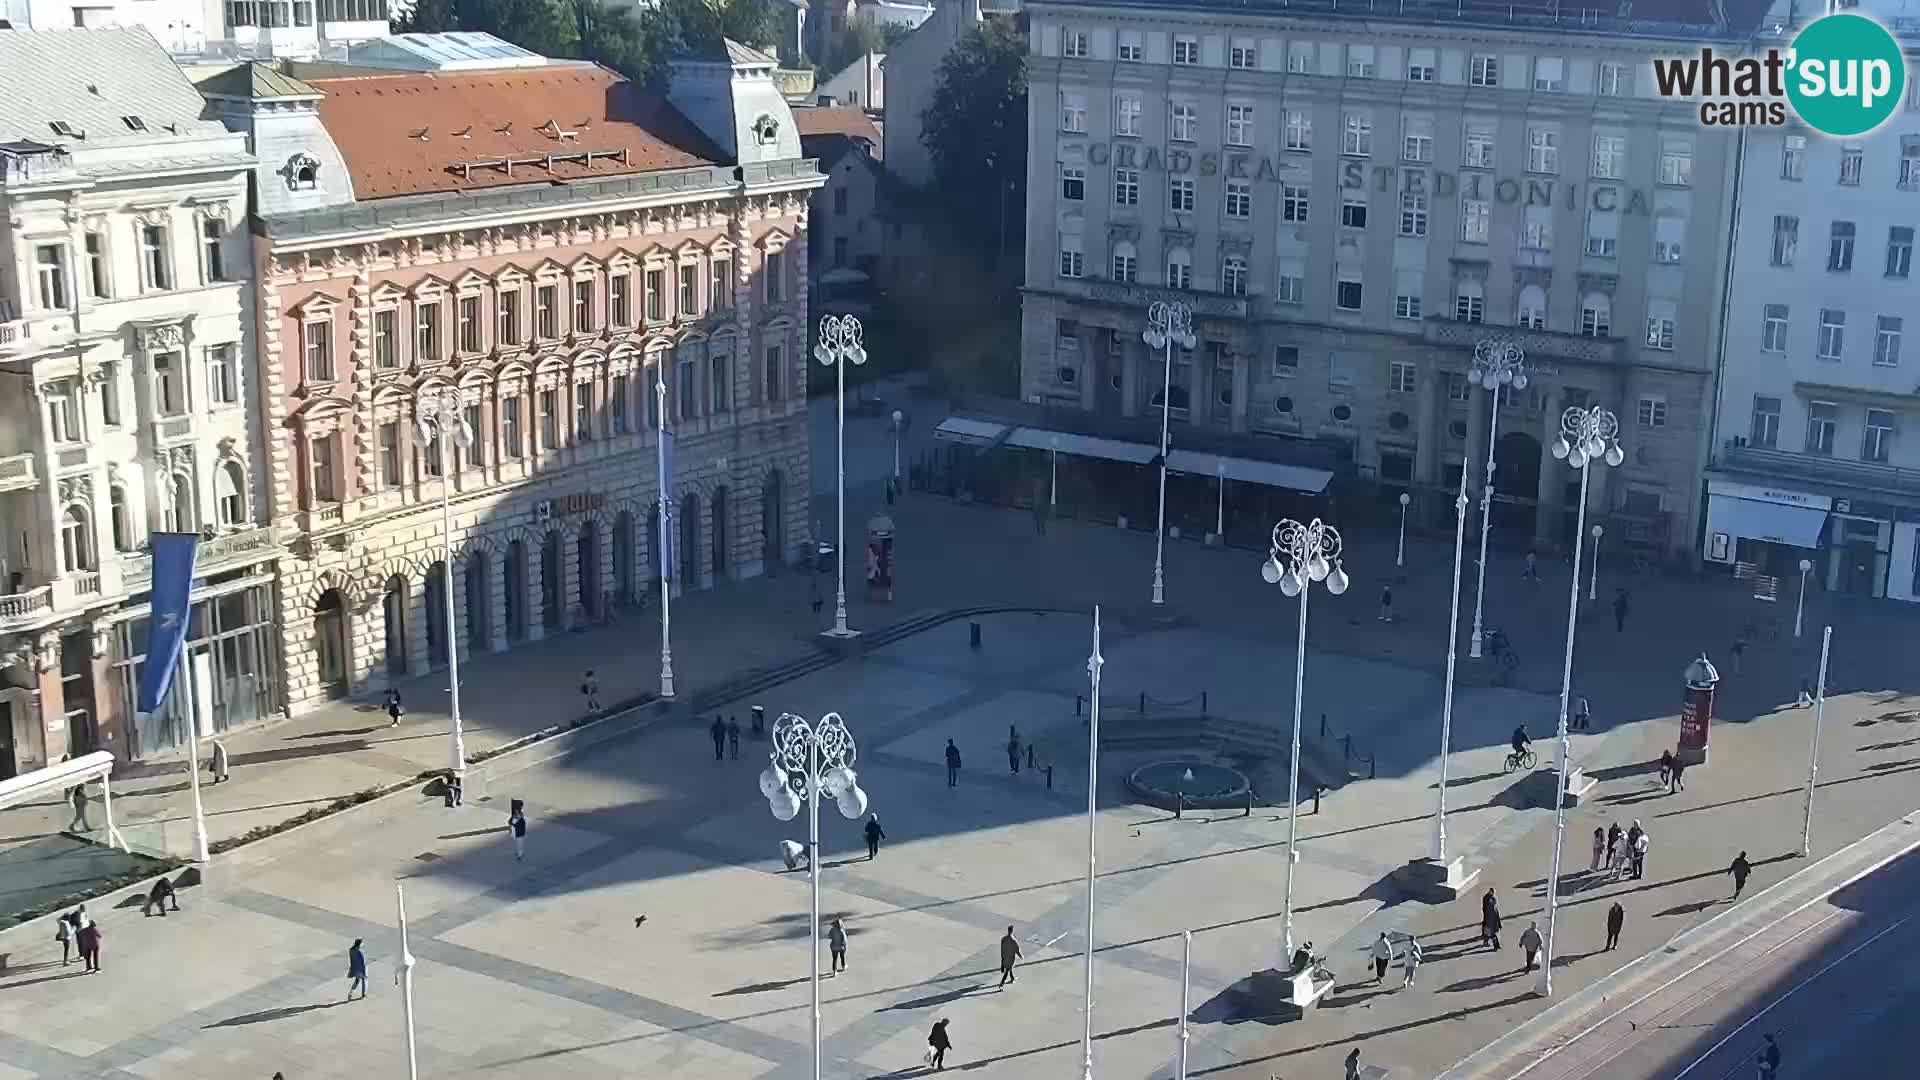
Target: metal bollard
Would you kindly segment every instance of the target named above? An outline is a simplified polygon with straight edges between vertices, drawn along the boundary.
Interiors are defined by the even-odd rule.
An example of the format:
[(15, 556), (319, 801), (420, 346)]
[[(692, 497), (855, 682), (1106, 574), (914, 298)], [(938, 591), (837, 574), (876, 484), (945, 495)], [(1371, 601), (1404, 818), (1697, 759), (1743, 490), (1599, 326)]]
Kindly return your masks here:
[(1352, 734), (1342, 735), (1343, 755), (1346, 759), (1350, 759), (1353, 755), (1353, 741)]
[(1138, 696), (1138, 702), (1137, 711), (1139, 715), (1144, 715), (1146, 710), (1146, 694), (1142, 691)]
[(979, 621), (972, 621), (970, 624), (970, 647), (975, 650), (979, 650), (982, 646), (982, 629)]
[(1174, 809), (1174, 816), (1176, 820), (1182, 818), (1185, 801), (1184, 794), (1176, 792), (1176, 805)]
[(1084, 696), (1075, 694), (1075, 711), (1074, 715), (1078, 717), (1082, 716), (1082, 708), (1085, 701)]
[(1323, 738), (1327, 737), (1328, 732), (1327, 715), (1323, 712), (1320, 717), (1320, 736)]
[(1027, 747), (1027, 768), (1032, 771), (1036, 766), (1035, 748), (1030, 741)]
[(1201, 712), (1202, 718), (1210, 715), (1208, 707), (1208, 693), (1204, 689), (1201, 694)]
[(1245, 809), (1243, 813), (1243, 817), (1250, 817), (1253, 811), (1254, 805), (1254, 793), (1250, 785), (1247, 791)]
[(1314, 808), (1313, 813), (1318, 816), (1320, 810), (1321, 796), (1326, 790), (1325, 786), (1317, 783), (1313, 785)]
[(1377, 754), (1368, 758), (1369, 766), (1369, 779), (1375, 779), (1377, 776)]
[(1053, 765), (1049, 764), (1045, 768), (1047, 788), (1050, 792), (1053, 788)]

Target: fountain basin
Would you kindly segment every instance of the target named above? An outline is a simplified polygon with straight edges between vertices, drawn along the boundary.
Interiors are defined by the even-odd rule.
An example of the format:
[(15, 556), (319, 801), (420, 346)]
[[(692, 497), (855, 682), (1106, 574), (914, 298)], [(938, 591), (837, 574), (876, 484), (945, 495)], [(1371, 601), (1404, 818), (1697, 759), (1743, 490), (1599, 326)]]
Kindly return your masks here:
[(1151, 763), (1135, 769), (1126, 779), (1127, 788), (1142, 802), (1164, 809), (1174, 809), (1183, 797), (1186, 807), (1214, 809), (1244, 807), (1251, 783), (1239, 770), (1216, 763), (1187, 759)]

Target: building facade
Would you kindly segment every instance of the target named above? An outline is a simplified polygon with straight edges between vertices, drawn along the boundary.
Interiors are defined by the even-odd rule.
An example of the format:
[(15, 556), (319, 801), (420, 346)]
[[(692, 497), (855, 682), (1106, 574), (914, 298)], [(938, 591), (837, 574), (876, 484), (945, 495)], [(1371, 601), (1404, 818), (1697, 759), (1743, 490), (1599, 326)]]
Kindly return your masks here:
[(0, 776), (42, 766), (67, 754), (104, 749), (128, 759), (171, 748), (184, 740), (184, 679), (157, 713), (136, 718), (132, 707), (147, 636), (148, 535), (155, 530), (201, 532), (189, 661), (208, 676), (209, 731), (266, 716), (279, 697), (271, 581), (277, 546), (264, 522), (266, 479), (256, 438), (245, 186), (252, 162), (243, 138), (200, 118), (203, 101), (146, 30), (0, 32), (0, 300), (0, 533), (7, 537), (0, 565)]
[[(656, 469), (661, 406), (672, 442), (669, 578), (677, 591), (768, 572), (806, 541), (809, 480), (805, 426), (806, 199), (825, 180), (802, 154), (793, 118), (772, 82), (773, 59), (732, 44), (726, 55), (680, 65), (665, 99), (594, 66), (567, 62), (501, 72), (414, 73), (254, 70), (202, 87), (234, 126), (252, 128), (263, 160), (257, 172), (260, 364), (273, 511), (292, 537), (279, 577), (292, 712), (440, 667), (450, 649), (484, 655), (598, 619), (660, 587)], [(442, 454), (415, 426), (432, 405), (459, 410), (475, 441)], [(455, 568), (450, 596), (444, 578), (441, 498), (449, 502)], [(404, 115), (385, 106), (398, 95), (414, 103)]]
[(1452, 493), (1462, 461), (1485, 461), (1491, 398), (1465, 381), (1475, 344), (1496, 337), (1521, 345), (1535, 373), (1527, 391), (1503, 396), (1496, 455), (1499, 524), (1520, 538), (1566, 541), (1579, 482), (1547, 456), (1565, 406), (1596, 401), (1619, 414), (1626, 464), (1596, 473), (1592, 506), (1614, 535), (1659, 557), (1691, 551), (1718, 333), (1732, 172), (1731, 137), (1701, 126), (1692, 104), (1655, 97), (1650, 57), (1746, 36), (1750, 28), (1716, 21), (1721, 5), (1688, 4), (1636, 13), (1633, 23), (1549, 4), (1407, 3), (1386, 14), (1303, 0), (1278, 13), (1173, 1), (1108, 5), (1040, 0), (1027, 5), (1033, 40), (1022, 390), (1026, 401), (1130, 418), (1159, 412), (1164, 361), (1140, 340), (1149, 303), (1182, 299), (1195, 309), (1199, 348), (1176, 356), (1169, 405), (1176, 425), (1243, 437), (1272, 457), (1295, 439), (1340, 445), (1362, 479)]
[[(1920, 96), (1910, 78), (1905, 107), (1877, 131), (1855, 139), (1832, 138), (1799, 126), (1751, 131), (1745, 140), (1712, 463), (1707, 475), (1707, 521), (1699, 540), (1703, 561), (1796, 586), (1807, 561), (1809, 587), (1856, 595), (1920, 601), (1920, 442), (1912, 432), (1920, 413), (1920, 353), (1904, 342), (1914, 311), (1914, 244), (1920, 219)], [(1778, 12), (1789, 35), (1825, 10), (1805, 2)], [(1860, 7), (1899, 26), (1908, 5), (1898, 1)], [(1900, 32), (1911, 48), (1920, 44), (1920, 27), (1909, 20)]]

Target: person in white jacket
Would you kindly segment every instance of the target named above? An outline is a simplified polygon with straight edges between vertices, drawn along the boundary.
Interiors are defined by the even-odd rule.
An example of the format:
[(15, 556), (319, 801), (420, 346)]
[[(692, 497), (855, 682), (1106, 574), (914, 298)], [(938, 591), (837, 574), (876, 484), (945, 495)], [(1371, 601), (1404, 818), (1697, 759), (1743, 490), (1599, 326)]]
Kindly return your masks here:
[(1374, 982), (1378, 983), (1382, 980), (1391, 962), (1393, 954), (1392, 944), (1387, 934), (1383, 930), (1371, 947), (1371, 956), (1373, 961), (1375, 974)]
[(1422, 951), (1416, 938), (1409, 937), (1402, 959), (1404, 976), (1403, 988), (1408, 988), (1414, 985), (1418, 968), (1423, 959)]

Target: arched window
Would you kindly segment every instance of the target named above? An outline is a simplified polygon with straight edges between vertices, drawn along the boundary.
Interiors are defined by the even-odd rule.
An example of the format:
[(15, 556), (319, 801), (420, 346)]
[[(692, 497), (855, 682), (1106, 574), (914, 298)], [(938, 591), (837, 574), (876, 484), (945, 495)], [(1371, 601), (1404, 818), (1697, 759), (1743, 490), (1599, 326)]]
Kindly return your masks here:
[(1222, 291), (1230, 295), (1241, 296), (1246, 295), (1248, 274), (1246, 260), (1240, 255), (1226, 257), (1223, 264), (1222, 281)]
[(240, 464), (230, 460), (216, 471), (216, 499), (220, 525), (229, 528), (243, 526), (247, 520), (244, 494), (245, 480)]
[(1192, 261), (1190, 253), (1184, 248), (1175, 247), (1167, 253), (1167, 266), (1166, 285), (1171, 288), (1192, 289)]
[(60, 532), (64, 566), (69, 572), (94, 569), (93, 548), (90, 527), (86, 511), (76, 504), (67, 507), (62, 517)]
[(1113, 246), (1111, 257), (1110, 276), (1115, 283), (1136, 283), (1138, 274), (1137, 258), (1137, 250), (1134, 244), (1128, 241), (1120, 241)]
[(1546, 296), (1544, 291), (1539, 285), (1527, 285), (1521, 290), (1518, 303), (1517, 322), (1521, 327), (1538, 330), (1546, 328)]
[(167, 531), (178, 532), (189, 532), (197, 530), (191, 479), (183, 474), (171, 474), (166, 477), (166, 499), (164, 515), (164, 524)]
[(1585, 336), (1594, 337), (1604, 337), (1611, 336), (1611, 308), (1610, 299), (1605, 293), (1593, 292), (1587, 294), (1582, 301), (1582, 308), (1580, 333)]
[(125, 486), (115, 484), (110, 489), (110, 523), (114, 548), (118, 552), (131, 552), (135, 545), (132, 523), (127, 503)]
[(328, 589), (315, 604), (313, 624), (316, 657), (319, 678), (328, 697), (344, 696), (347, 691), (346, 636), (346, 613), (340, 592), (336, 589)]

